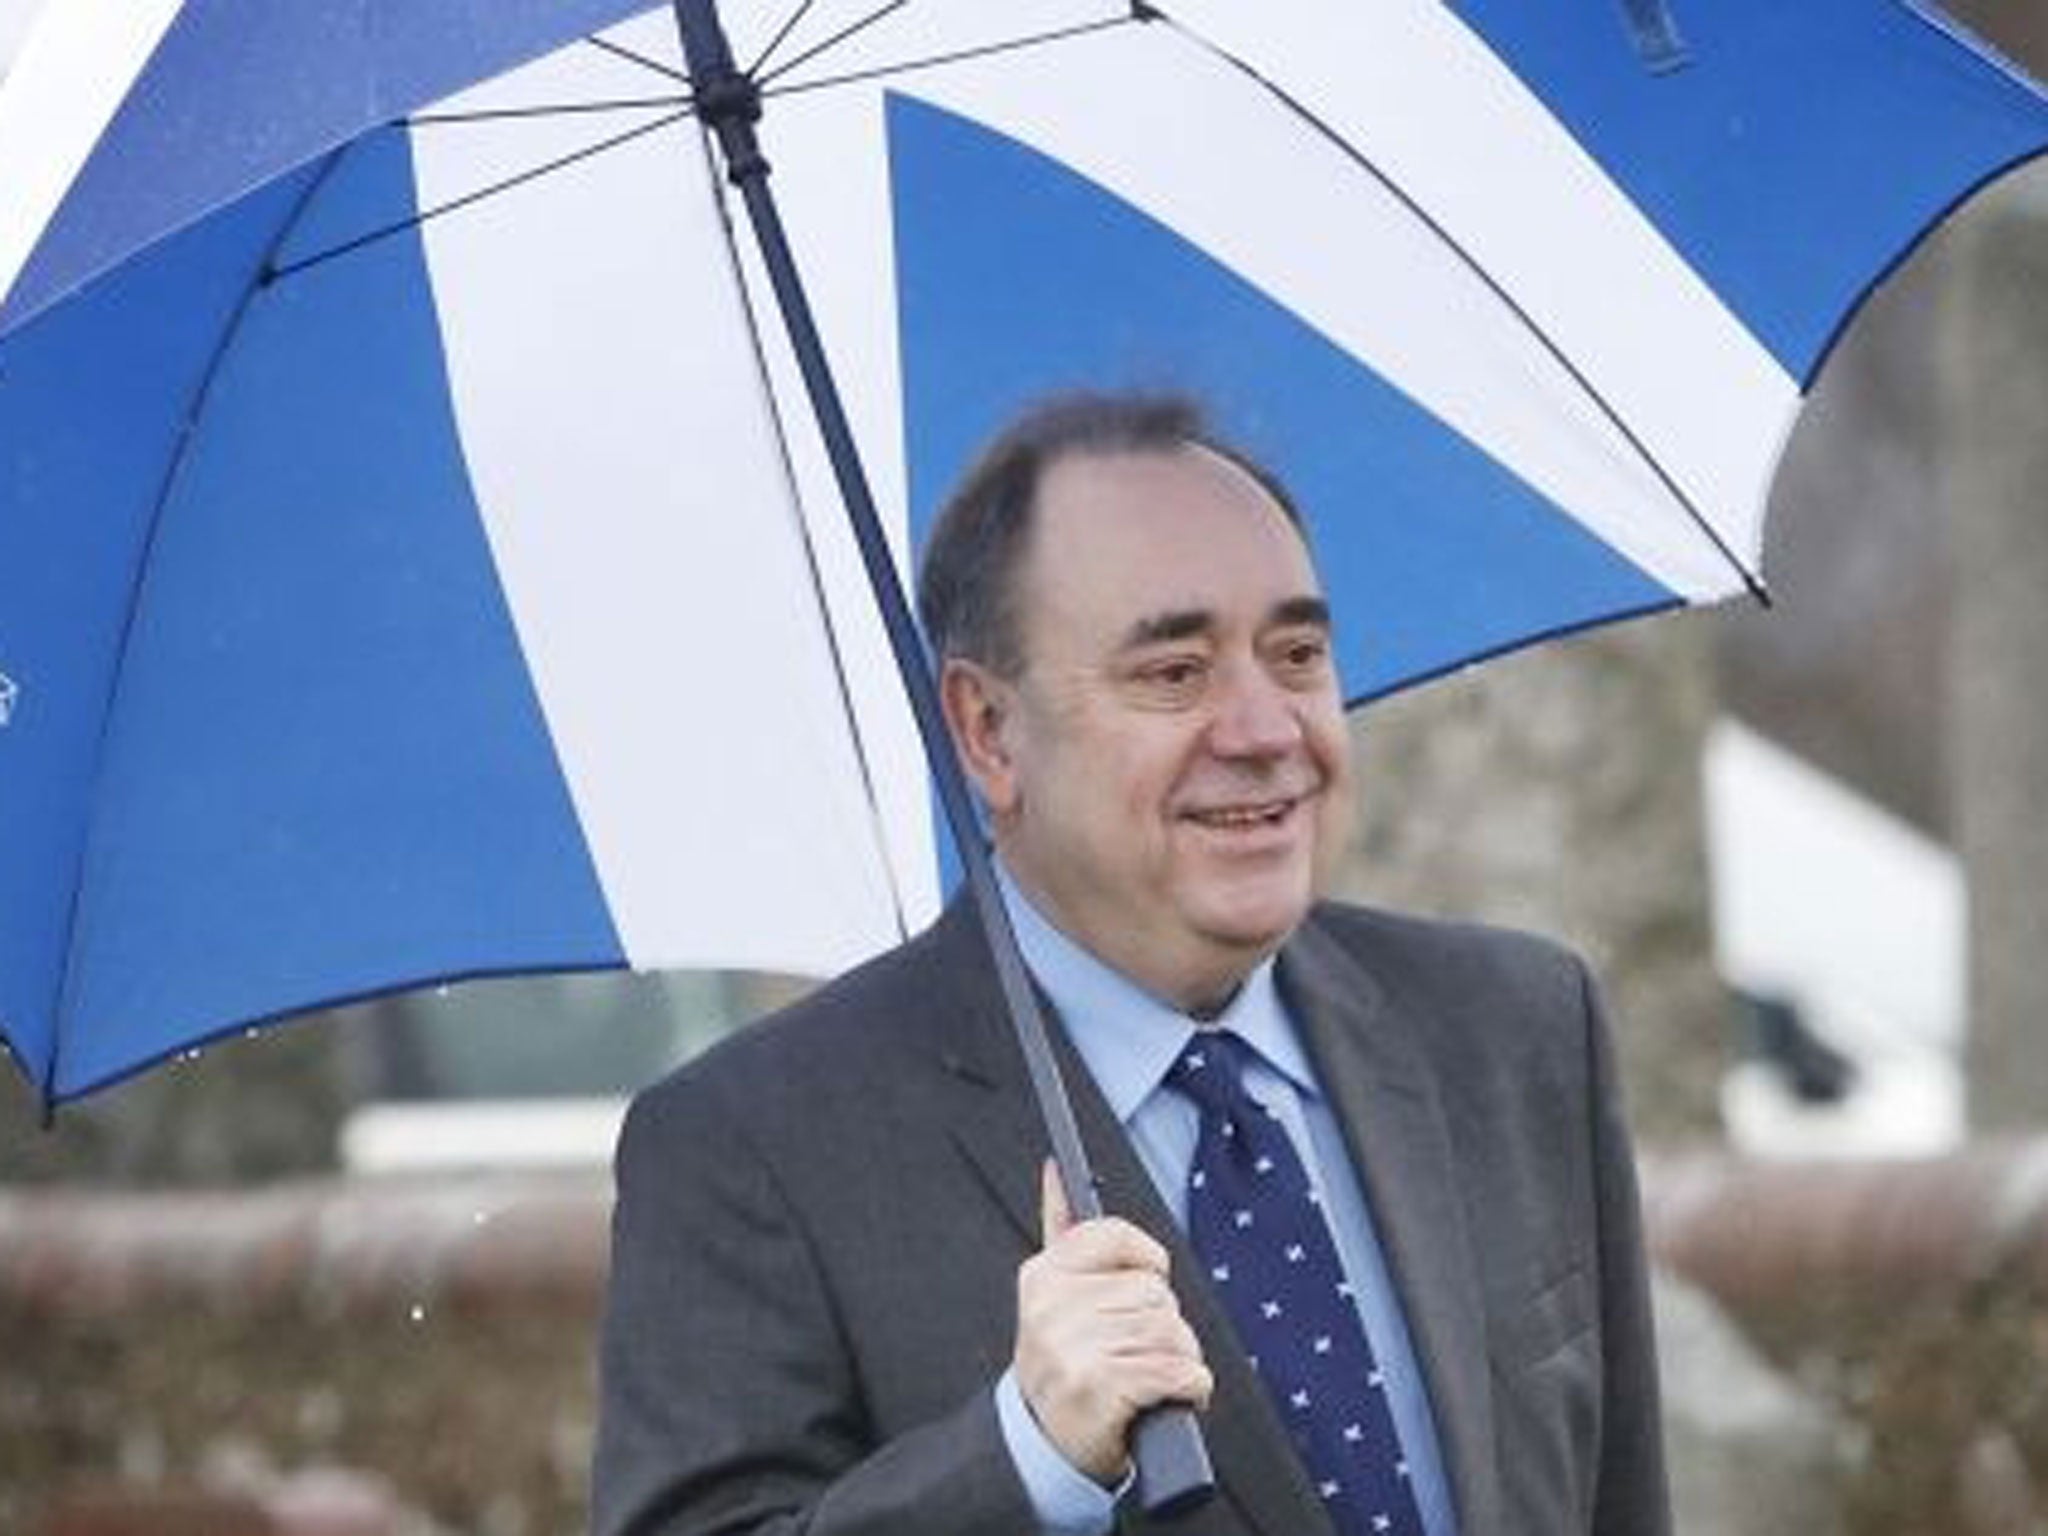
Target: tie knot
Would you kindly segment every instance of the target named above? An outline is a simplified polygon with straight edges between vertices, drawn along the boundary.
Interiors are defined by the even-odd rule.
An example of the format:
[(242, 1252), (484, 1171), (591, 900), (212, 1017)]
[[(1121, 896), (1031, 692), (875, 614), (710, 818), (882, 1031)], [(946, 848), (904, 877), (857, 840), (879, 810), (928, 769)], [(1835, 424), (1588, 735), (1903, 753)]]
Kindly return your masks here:
[(1197, 1030), (1167, 1073), (1166, 1083), (1205, 1109), (1238, 1119), (1255, 1107), (1244, 1087), (1244, 1069), (1255, 1054), (1251, 1046), (1233, 1031), (1217, 1029)]

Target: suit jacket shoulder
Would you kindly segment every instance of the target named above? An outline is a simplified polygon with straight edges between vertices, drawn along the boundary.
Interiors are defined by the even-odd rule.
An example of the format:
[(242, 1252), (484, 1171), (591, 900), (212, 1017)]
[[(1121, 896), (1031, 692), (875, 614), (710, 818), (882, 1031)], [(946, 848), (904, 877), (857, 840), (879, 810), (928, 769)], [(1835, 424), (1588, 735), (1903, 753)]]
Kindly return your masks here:
[(1029, 1532), (1030, 1506), (1001, 1440), (989, 1388), (1006, 1365), (1014, 1327), (1015, 1269), (1031, 1249), (1030, 1234), (983, 1188), (958, 1127), (1010, 1111), (969, 1069), (977, 992), (987, 984), (974, 937), (950, 922), (718, 1045), (635, 1098), (617, 1153), (618, 1200), (601, 1356), (602, 1404), (593, 1480), (594, 1528), (601, 1533), (755, 1531)]
[(986, 948), (971, 915), (955, 908), (911, 940), (859, 965), (784, 1008), (723, 1039), (643, 1092), (642, 1099), (724, 1097), (769, 1109), (802, 1105), (816, 1110), (821, 1094), (828, 1103), (841, 1093), (858, 1093), (889, 1068), (920, 1072), (986, 1053), (984, 1012), (995, 996)]

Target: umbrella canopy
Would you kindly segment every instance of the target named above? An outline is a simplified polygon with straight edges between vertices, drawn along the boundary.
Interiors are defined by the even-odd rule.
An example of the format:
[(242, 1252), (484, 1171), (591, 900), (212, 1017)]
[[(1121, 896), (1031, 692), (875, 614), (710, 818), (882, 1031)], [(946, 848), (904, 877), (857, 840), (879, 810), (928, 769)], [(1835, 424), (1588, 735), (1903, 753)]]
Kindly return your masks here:
[[(916, 743), (753, 255), (731, 238), (718, 166), (693, 121), (673, 16), (640, 0), (71, 1), (50, 9), (0, 99), (0, 1032), (49, 1100), (71, 1097), (211, 1035), (310, 1006), (452, 975), (623, 965), (835, 970), (919, 924), (939, 901), (937, 842)], [(1364, 699), (1543, 635), (1755, 588), (1769, 476), (1807, 383), (1860, 296), (1957, 199), (2048, 141), (2048, 100), (1929, 11), (1897, 0), (1727, 0), (1676, 8), (1519, 0), (1186, 0), (1182, 3), (756, 0), (720, 8), (767, 101), (761, 137), (879, 501), (906, 551), (977, 441), (1023, 398), (1082, 381), (1190, 388), (1293, 485), (1338, 612), (1346, 691)]]

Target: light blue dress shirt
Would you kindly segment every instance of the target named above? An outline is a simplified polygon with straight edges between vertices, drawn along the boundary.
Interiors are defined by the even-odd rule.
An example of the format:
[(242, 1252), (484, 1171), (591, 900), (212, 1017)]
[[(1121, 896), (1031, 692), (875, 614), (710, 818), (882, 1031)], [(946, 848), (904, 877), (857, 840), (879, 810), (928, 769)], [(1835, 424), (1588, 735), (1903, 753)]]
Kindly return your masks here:
[[(1270, 959), (1255, 970), (1214, 1025), (1235, 1031), (1258, 1052), (1246, 1075), (1247, 1092), (1281, 1119), (1315, 1181), (1345, 1272), (1358, 1298), (1373, 1351), (1388, 1383), (1389, 1398), (1426, 1536), (1456, 1536), (1429, 1397), (1364, 1194), (1341, 1132), (1278, 992)], [(1185, 1228), (1187, 1185), (1199, 1132), (1198, 1109), (1163, 1083), (1167, 1073), (1197, 1026), (1188, 1018), (1101, 962), (1045, 919), (999, 867), (1002, 890), (1028, 969), (1058, 1010), (1064, 1028), (1132, 1142), (1175, 1221)], [(1100, 1536), (1111, 1528), (1116, 1496), (1073, 1467), (1043, 1433), (1024, 1402), (1011, 1370), (997, 1384), (997, 1405), (1003, 1433), (1044, 1529), (1052, 1536)]]

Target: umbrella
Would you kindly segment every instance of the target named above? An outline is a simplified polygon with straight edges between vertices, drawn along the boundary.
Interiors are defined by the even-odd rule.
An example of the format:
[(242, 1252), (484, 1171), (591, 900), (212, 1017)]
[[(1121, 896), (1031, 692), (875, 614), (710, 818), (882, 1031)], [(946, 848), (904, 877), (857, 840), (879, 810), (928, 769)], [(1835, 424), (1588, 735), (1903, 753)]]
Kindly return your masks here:
[[(247, 1021), (438, 977), (635, 963), (833, 971), (921, 923), (939, 899), (937, 842), (914, 735), (753, 248), (730, 237), (716, 163), (697, 134), (674, 17), (639, 0), (342, 0), (282, 8), (245, 0), (82, 0), (49, 9), (0, 102), (0, 997), (0, 1034), (51, 1103)], [(1146, 4), (753, 1), (723, 16), (765, 99), (774, 178), (890, 536), (910, 544), (974, 442), (1020, 398), (1083, 378), (1193, 386), (1297, 487), (1341, 612), (1346, 690), (1361, 700), (1551, 632), (1755, 589), (1765, 487), (1801, 394), (1859, 296), (1956, 199), (2048, 138), (2035, 88), (1924, 8), (1889, 0), (1555, 7), (1521, 0)]]
[[(1296, 487), (1338, 609), (1361, 616), (1339, 655), (1349, 693), (1364, 699), (1546, 634), (1760, 587), (1761, 512), (1778, 446), (1835, 332), (1868, 286), (1968, 189), (2048, 143), (2048, 102), (1928, 9), (1896, 0), (1594, 5), (1403, 0), (728, 3), (682, 0), (673, 16), (640, 0), (68, 1), (34, 37), (0, 110), (0, 915), (0, 1034), (50, 1104), (213, 1035), (318, 1004), (449, 976), (633, 964), (834, 970), (922, 922), (938, 901), (939, 842), (889, 649), (935, 724), (892, 566), (975, 441), (1020, 398), (1081, 378), (1192, 386)], [(957, 776), (939, 774), (974, 885), (989, 892)], [(761, 244), (734, 239), (720, 170), (732, 169)], [(1015, 957), (996, 946), (1028, 1041), (1036, 1026)], [(1048, 1114), (1078, 1194), (1086, 1179), (1048, 1084)], [(763, 105), (780, 204), (769, 198), (752, 122)], [(807, 297), (781, 245), (781, 208), (807, 265)]]

